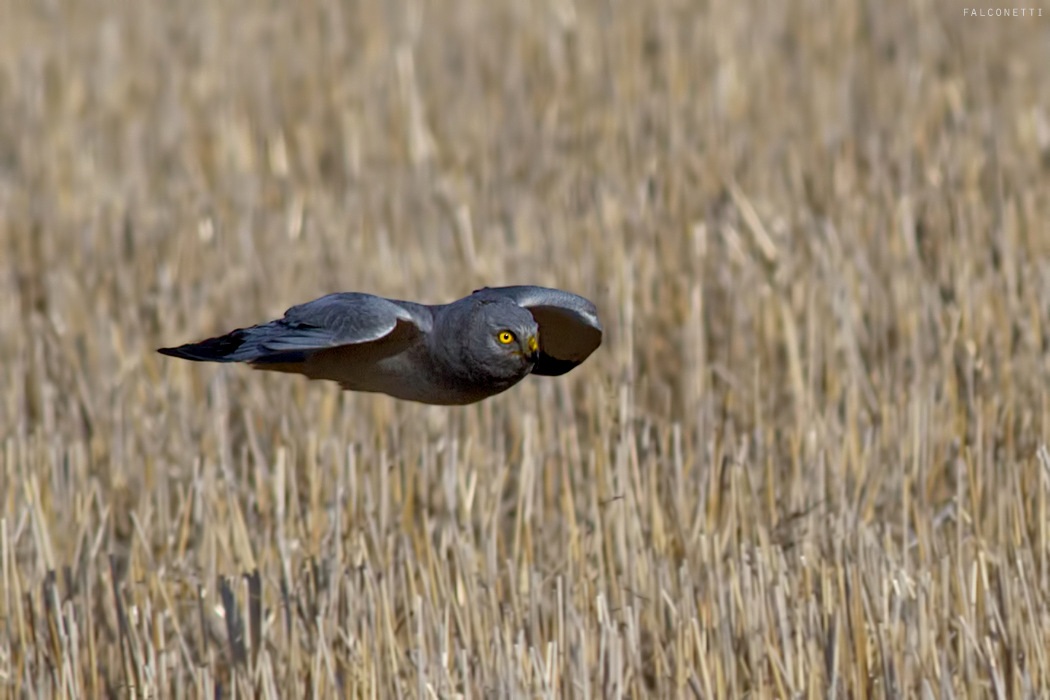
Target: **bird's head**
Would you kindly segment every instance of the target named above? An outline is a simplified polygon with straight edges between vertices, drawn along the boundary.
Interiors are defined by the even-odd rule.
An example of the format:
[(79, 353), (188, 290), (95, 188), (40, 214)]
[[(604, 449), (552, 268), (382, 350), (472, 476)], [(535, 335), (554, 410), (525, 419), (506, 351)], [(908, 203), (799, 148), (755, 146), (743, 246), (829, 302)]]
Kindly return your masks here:
[(513, 382), (521, 379), (531, 371), (539, 356), (539, 328), (531, 313), (511, 300), (499, 298), (492, 300), (478, 300), (464, 320), (464, 334), (460, 339), (465, 361), (471, 372), (490, 378), (496, 382)]

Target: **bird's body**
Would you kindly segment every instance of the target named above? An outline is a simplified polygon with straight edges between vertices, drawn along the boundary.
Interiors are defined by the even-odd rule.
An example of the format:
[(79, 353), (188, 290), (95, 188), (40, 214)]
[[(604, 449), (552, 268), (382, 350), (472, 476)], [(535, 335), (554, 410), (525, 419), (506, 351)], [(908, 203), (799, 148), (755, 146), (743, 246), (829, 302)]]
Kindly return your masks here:
[(197, 361), (246, 362), (258, 369), (302, 374), (310, 378), (335, 380), (346, 390), (386, 393), (397, 398), (431, 404), (453, 405), (473, 403), (508, 389), (529, 374), (561, 375), (579, 364), (601, 344), (602, 329), (594, 305), (582, 297), (558, 290), (531, 286), (485, 288), (449, 304), (432, 306), (353, 292), (332, 294), (289, 309), (282, 319), (242, 329), (196, 343), (159, 350), (163, 354)]

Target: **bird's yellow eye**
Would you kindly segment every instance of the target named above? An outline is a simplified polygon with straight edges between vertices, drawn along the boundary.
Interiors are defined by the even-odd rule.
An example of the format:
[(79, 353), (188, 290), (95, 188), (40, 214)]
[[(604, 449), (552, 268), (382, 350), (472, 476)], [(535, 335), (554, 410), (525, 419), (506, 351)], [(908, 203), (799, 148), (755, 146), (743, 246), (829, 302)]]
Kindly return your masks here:
[(501, 344), (509, 344), (514, 342), (515, 338), (514, 334), (509, 331), (501, 331), (497, 337)]

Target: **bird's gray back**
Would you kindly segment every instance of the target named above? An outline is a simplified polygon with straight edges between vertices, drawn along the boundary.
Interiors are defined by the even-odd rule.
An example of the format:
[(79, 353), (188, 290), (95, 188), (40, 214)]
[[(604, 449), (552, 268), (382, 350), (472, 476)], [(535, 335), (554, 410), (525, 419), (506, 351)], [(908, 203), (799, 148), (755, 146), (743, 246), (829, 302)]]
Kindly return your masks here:
[(288, 309), (282, 320), (286, 326), (314, 329), (322, 329), (329, 334), (334, 342), (357, 342), (377, 334), (376, 330), (388, 326), (396, 319), (411, 322), (424, 332), (429, 332), (433, 322), (431, 307), (413, 302), (390, 299), (369, 294), (356, 292), (342, 292), (328, 295)]

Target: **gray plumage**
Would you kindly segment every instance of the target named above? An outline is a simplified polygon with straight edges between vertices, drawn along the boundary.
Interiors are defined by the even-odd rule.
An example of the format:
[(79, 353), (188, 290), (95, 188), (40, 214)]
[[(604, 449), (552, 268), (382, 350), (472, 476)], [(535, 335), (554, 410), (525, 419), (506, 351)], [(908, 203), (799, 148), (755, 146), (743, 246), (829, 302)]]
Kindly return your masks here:
[(564, 374), (584, 361), (601, 344), (602, 330), (594, 304), (579, 295), (531, 285), (479, 289), (469, 296), (446, 305), (426, 305), (353, 292), (332, 294), (288, 309), (283, 318), (198, 342), (159, 350), (162, 354), (196, 361), (245, 362), (258, 369), (302, 374), (310, 378), (336, 380), (344, 389), (384, 393), (394, 397), (431, 404), (455, 405), (473, 403), (508, 389), (529, 374), (552, 376)]

